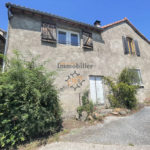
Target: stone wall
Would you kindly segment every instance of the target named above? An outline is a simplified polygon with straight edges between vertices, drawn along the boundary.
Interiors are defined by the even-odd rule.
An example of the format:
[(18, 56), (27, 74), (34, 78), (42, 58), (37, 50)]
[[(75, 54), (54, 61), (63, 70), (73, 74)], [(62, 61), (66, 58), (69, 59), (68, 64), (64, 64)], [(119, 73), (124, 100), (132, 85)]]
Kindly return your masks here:
[[(139, 89), (139, 93), (137, 96), (141, 103), (148, 95), (149, 97), (150, 81), (149, 76), (150, 70), (149, 66), (150, 62), (149, 57), (150, 59), (150, 45), (134, 32), (132, 28), (128, 24), (124, 23), (111, 27), (106, 30), (101, 34), (97, 32), (90, 31), (88, 32), (92, 32), (93, 42), (94, 47), (93, 50), (86, 49), (82, 47), (82, 29), (78, 28), (74, 26), (68, 25), (58, 22), (56, 22), (58, 28), (60, 28), (78, 32), (80, 34), (80, 38), (81, 46), (78, 47), (58, 44), (54, 44), (41, 41), (41, 27), (42, 19), (37, 17), (19, 14), (14, 14), (10, 21), (9, 29), (8, 42), (8, 47), (7, 54), (12, 55), (13, 49), (17, 49), (22, 52), (24, 56), (28, 59), (30, 59), (28, 52), (29, 49), (34, 55), (41, 55), (39, 62), (42, 62), (49, 59), (52, 60), (46, 64), (46, 68), (52, 70), (56, 70), (58, 73), (55, 82), (56, 87), (60, 90), (60, 98), (62, 105), (64, 109), (64, 117), (70, 117), (74, 115), (79, 104), (79, 95), (83, 93), (86, 87), (89, 89), (89, 75), (106, 76), (110, 75), (115, 78), (117, 74), (125, 67), (134, 67), (140, 69), (144, 86), (145, 88)], [(124, 55), (122, 37), (123, 33), (125, 35), (130, 35), (138, 40), (141, 53), (141, 57), (130, 55)], [(68, 88), (66, 80), (70, 74), (74, 73), (74, 71), (82, 76), (84, 81), (80, 87), (75, 90), (72, 88)], [(92, 65), (92, 68), (57, 68), (58, 63), (86, 63), (86, 65)], [(106, 87), (104, 86), (105, 105), (108, 104), (107, 95), (108, 91)], [(87, 29), (83, 29), (87, 31)]]

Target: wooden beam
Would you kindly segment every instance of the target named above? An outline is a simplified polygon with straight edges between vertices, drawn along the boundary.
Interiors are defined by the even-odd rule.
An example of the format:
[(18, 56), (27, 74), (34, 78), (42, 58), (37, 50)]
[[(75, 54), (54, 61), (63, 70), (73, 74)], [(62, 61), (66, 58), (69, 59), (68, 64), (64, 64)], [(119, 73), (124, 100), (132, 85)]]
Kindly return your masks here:
[(58, 20), (60, 19), (54, 18), (52, 19), (57, 20)]
[(68, 21), (62, 20), (59, 21), (66, 22)]
[(42, 18), (42, 15), (35, 13), (34, 14), (34, 15)]
[(22, 10), (15, 8), (11, 8), (12, 11), (21, 12), (22, 12)]
[(27, 14), (33, 15), (32, 14), (32, 12), (27, 11), (23, 11)]

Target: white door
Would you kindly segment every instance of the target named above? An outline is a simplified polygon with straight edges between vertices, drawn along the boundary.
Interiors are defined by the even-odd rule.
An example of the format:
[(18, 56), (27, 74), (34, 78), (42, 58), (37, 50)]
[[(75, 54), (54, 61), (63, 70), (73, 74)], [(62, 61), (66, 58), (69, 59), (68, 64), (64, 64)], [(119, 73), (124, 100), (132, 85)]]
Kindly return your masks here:
[(102, 78), (100, 77), (90, 77), (90, 87), (91, 99), (93, 102), (94, 103), (100, 104), (104, 104), (104, 96), (103, 93), (104, 95), (103, 90)]
[(96, 103), (97, 102), (96, 95), (96, 90), (95, 81), (95, 77), (90, 77), (90, 86), (91, 100), (94, 102), (92, 103)]

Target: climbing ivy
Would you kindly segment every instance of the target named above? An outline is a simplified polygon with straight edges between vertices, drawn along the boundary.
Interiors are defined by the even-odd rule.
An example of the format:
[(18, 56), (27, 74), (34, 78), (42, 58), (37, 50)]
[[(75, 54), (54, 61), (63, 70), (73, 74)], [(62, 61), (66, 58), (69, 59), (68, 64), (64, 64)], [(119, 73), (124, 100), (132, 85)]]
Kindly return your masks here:
[(105, 83), (106, 84), (108, 85), (110, 92), (110, 94), (108, 94), (108, 98), (112, 107), (125, 107), (130, 109), (134, 108), (137, 104), (136, 94), (139, 87), (140, 79), (138, 74), (136, 70), (137, 69), (131, 68), (133, 69), (126, 68), (125, 67), (117, 77), (117, 79), (110, 77), (112, 76), (104, 77)]

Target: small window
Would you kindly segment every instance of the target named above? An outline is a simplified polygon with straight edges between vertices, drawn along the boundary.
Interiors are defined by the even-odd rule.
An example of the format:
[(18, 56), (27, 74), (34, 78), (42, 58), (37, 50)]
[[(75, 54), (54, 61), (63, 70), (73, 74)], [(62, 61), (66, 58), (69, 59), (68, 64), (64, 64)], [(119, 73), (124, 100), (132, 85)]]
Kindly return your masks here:
[(130, 55), (131, 54), (135, 54), (134, 46), (134, 42), (133, 42), (132, 38), (127, 37), (126, 40), (127, 38), (128, 47)]
[(58, 33), (59, 43), (62, 44), (66, 44), (67, 40), (66, 35), (67, 37), (66, 32), (59, 31)]
[(78, 35), (76, 34), (72, 34), (71, 32), (71, 45), (76, 46), (78, 46)]
[(76, 46), (80, 46), (80, 41), (79, 43), (80, 39), (79, 41), (80, 37), (79, 39), (79, 33), (66, 30), (60, 29), (59, 28), (57, 34), (58, 32), (58, 37), (57, 35), (58, 39), (58, 43), (61, 44), (69, 45)]

